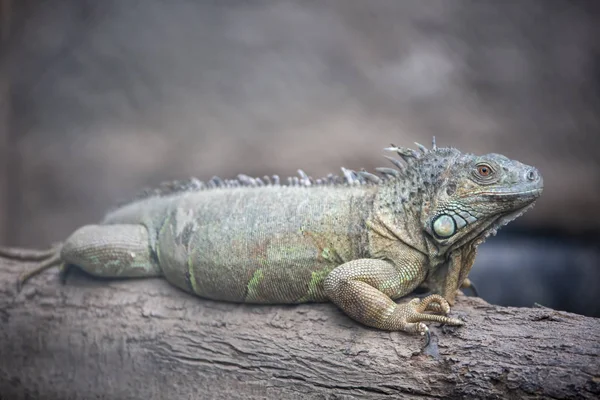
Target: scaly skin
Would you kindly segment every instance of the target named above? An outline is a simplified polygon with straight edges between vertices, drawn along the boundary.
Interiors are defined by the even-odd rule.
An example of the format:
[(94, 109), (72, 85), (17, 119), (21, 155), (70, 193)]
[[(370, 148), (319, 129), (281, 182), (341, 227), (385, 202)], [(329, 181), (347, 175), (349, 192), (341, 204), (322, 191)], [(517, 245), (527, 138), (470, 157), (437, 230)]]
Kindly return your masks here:
[[(543, 183), (536, 169), (496, 154), (474, 156), (449, 148), (435, 148), (430, 151), (419, 145), (420, 152), (393, 146), (388, 149), (397, 152), (405, 161), (391, 160), (399, 169), (382, 168), (383, 178), (368, 173), (343, 170), (345, 177), (331, 177), (316, 181), (300, 171), (300, 178), (292, 178), (287, 186), (241, 175), (238, 180), (226, 181), (214, 177), (207, 186), (195, 180), (167, 185), (109, 213), (101, 224), (84, 226), (75, 232), (57, 251), (31, 254), (41, 263), (39, 268), (21, 278), (22, 282), (41, 270), (58, 263), (77, 266), (94, 275), (106, 277), (164, 276), (173, 285), (200, 297), (235, 302), (276, 304), (332, 301), (352, 318), (366, 325), (386, 330), (427, 333), (427, 320), (461, 326), (462, 321), (447, 316), (458, 289), (470, 285), (467, 276), (474, 262), (477, 246), (500, 227), (523, 213), (541, 194)], [(418, 286), (429, 288), (433, 294), (421, 300), (414, 299), (402, 305), (392, 301), (410, 293)], [(15, 257), (28, 255), (4, 251), (4, 255)]]

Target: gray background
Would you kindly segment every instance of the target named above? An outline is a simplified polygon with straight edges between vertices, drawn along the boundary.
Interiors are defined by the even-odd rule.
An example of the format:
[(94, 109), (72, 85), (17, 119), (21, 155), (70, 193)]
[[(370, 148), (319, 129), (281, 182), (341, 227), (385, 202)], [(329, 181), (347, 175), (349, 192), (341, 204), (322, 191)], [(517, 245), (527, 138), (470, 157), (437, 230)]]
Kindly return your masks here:
[(600, 148), (600, 5), (594, 1), (460, 1), (446, 0), (404, 1), (254, 1), (65, 0), (49, 2), (0, 0), (3, 44), (0, 59), (0, 244), (42, 247), (65, 238), (74, 228), (100, 219), (107, 208), (160, 181), (195, 176), (206, 180), (215, 174), (227, 179), (239, 173), (293, 175), (298, 167), (318, 177), (343, 166), (356, 169), (386, 165), (381, 149), (391, 143), (407, 146), (417, 141), (427, 145), (435, 134), (438, 144), (476, 153), (497, 152), (538, 167), (545, 178), (545, 191), (535, 208), (483, 246), (472, 275), (485, 299), (504, 304), (530, 305), (535, 301), (554, 307), (600, 316), (600, 306), (596, 294), (600, 281), (600, 163), (598, 155)]

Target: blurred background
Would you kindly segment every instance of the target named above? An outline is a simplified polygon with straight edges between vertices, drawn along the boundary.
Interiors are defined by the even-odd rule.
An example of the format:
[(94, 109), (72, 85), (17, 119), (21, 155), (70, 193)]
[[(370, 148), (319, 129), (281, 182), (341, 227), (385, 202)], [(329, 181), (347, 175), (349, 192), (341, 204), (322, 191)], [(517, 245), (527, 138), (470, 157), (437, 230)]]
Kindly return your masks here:
[(600, 1), (481, 1), (440, 0), (238, 1), (0, 0), (0, 244), (43, 248), (66, 237), (78, 226), (101, 219), (105, 211), (144, 188), (166, 180), (195, 176), (205, 180), (215, 175), (227, 178), (243, 173), (259, 177), (265, 174), (294, 175), (299, 167), (316, 176), (339, 171), (340, 166), (356, 169), (385, 165), (381, 149), (391, 143), (410, 147), (415, 140), (427, 145), (435, 135), (439, 144), (475, 153), (497, 152), (539, 168), (545, 180), (545, 192), (534, 208), (482, 246), (471, 276), (484, 298), (496, 304), (530, 306), (534, 303), (600, 317), (600, 39)]

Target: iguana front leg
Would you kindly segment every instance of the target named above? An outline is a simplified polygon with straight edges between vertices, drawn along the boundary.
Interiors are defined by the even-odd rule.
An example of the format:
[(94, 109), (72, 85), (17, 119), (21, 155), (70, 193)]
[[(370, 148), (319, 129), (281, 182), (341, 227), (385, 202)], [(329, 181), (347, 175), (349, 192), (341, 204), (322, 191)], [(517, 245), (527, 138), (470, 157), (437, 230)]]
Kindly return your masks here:
[(467, 288), (471, 287), (476, 292), (470, 280), (468, 280), (468, 275), (474, 263), (476, 254), (476, 246), (468, 246), (468, 247), (454, 252), (450, 255), (448, 269), (443, 288), (442, 295), (450, 305), (454, 305), (456, 294), (460, 287)]
[(422, 300), (414, 299), (407, 303), (400, 304), (395, 303), (391, 298), (398, 298), (411, 292), (423, 279), (422, 268), (409, 263), (397, 267), (388, 261), (376, 259), (358, 259), (343, 264), (331, 271), (324, 281), (324, 287), (328, 298), (344, 311), (350, 317), (366, 325), (385, 330), (425, 334), (429, 330), (423, 322), (428, 321), (444, 323), (454, 325), (463, 325), (462, 321), (442, 315), (428, 314), (424, 311), (438, 311), (444, 314), (449, 312), (449, 305), (444, 298), (438, 295), (431, 295)]

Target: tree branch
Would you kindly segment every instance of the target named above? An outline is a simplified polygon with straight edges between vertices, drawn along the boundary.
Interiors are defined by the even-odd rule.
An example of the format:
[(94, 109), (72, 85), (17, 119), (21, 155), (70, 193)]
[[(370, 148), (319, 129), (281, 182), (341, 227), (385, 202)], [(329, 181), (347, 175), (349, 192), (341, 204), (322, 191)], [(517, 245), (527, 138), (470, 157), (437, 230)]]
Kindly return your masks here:
[(507, 308), (490, 305), (482, 300), (460, 296), (452, 314), (468, 321), (461, 329), (432, 325), (432, 344), (423, 351), (423, 338), (371, 329), (354, 322), (331, 304), (311, 304), (296, 306), (266, 306), (231, 304), (199, 299), (181, 292), (160, 279), (134, 280), (100, 280), (77, 273), (69, 277), (66, 285), (60, 285), (57, 274), (48, 272), (31, 280), (19, 295), (15, 297), (15, 281), (19, 273), (32, 266), (0, 259), (0, 399), (82, 399), (99, 398), (122, 399), (209, 398), (220, 399), (384, 398), (390, 395), (406, 398), (440, 397), (449, 398), (503, 398), (507, 397), (594, 398), (600, 394), (600, 320), (548, 309)]

